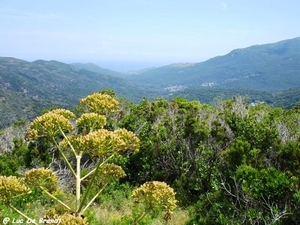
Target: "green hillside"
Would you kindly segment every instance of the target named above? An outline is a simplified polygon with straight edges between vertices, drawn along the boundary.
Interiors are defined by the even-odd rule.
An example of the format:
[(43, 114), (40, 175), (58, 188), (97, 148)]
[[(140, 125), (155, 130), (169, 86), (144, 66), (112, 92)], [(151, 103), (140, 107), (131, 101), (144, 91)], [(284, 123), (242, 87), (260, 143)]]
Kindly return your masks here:
[(119, 96), (134, 102), (138, 102), (144, 97), (151, 99), (162, 97), (170, 99), (179, 96), (192, 100), (198, 100), (209, 104), (226, 99), (230, 99), (235, 95), (246, 96), (249, 102), (266, 102), (276, 107), (291, 108), (299, 102), (300, 72), (300, 37), (271, 44), (251, 46), (247, 48), (234, 50), (226, 55), (216, 57), (201, 63), (179, 63), (157, 68), (151, 68), (129, 73), (121, 73), (100, 67), (92, 63), (83, 64), (79, 63), (73, 64), (66, 64), (61, 62), (40, 60), (29, 62), (14, 58), (0, 57), (0, 128), (5, 127), (20, 119), (30, 119), (39, 114), (41, 110), (55, 106), (70, 108), (74, 107), (80, 98), (90, 93), (104, 89), (112, 89)]
[(201, 102), (213, 105), (224, 100), (230, 99), (234, 96), (243, 96), (249, 104), (266, 103), (274, 107), (278, 107), (283, 108), (290, 109), (295, 106), (300, 102), (300, 88), (294, 88), (286, 90), (279, 92), (273, 93), (262, 91), (243, 89), (218, 88), (214, 87), (210, 88), (206, 87), (207, 88), (191, 88), (176, 92), (168, 96), (169, 101), (170, 100), (176, 97), (181, 97), (185, 98), (189, 100), (197, 100)]
[(32, 62), (28, 62), (23, 60), (12, 58), (0, 57), (0, 128), (4, 127), (12, 123), (16, 120), (32, 118), (40, 113), (40, 111), (48, 107), (57, 106), (61, 106), (69, 108), (73, 107), (78, 103), (78, 99), (92, 92), (98, 91), (102, 89), (113, 89), (120, 96), (136, 102), (146, 95), (144, 92), (131, 82), (123, 79), (101, 74), (78, 68), (74, 66), (55, 61), (46, 61), (40, 60)]
[(116, 71), (103, 68), (93, 63), (74, 63), (70, 64), (72, 65), (79, 68), (79, 69), (83, 69), (98, 73), (103, 74), (109, 75), (112, 76), (124, 78), (127, 75), (124, 73), (118, 72)]
[(232, 51), (226, 55), (213, 58), (204, 62), (191, 64), (175, 64), (154, 69), (147, 71), (136, 76), (130, 76), (130, 79), (142, 83), (154, 84), (163, 88), (176, 85), (183, 85), (187, 87), (198, 87), (210, 86), (219, 87), (248, 89), (275, 92), (300, 86), (300, 38), (296, 38), (289, 40), (281, 41), (277, 43), (262, 45), (257, 45), (242, 49), (237, 49)]
[(206, 87), (207, 88), (192, 88), (179, 91), (169, 96), (169, 98), (182, 97), (183, 97), (189, 100), (197, 100), (203, 103), (213, 104), (224, 100), (230, 99), (234, 96), (244, 96), (249, 103), (254, 102), (265, 102), (269, 104), (273, 104), (274, 100), (274, 96), (270, 93), (268, 92), (252, 90), (242, 89), (238, 89), (218, 88), (214, 87), (210, 88)]

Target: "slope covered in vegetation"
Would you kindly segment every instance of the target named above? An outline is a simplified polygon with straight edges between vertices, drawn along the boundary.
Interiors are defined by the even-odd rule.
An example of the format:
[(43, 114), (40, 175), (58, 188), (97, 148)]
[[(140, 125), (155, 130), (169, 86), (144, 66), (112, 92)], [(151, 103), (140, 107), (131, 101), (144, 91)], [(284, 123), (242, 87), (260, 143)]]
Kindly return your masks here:
[(203, 62), (195, 63), (180, 63), (156, 68), (137, 75), (128, 76), (134, 81), (144, 83), (148, 83), (165, 88), (172, 86), (182, 85), (188, 88), (197, 88), (207, 86), (212, 86), (220, 88), (224, 88), (257, 90), (271, 92), (276, 92), (291, 88), (299, 87), (300, 81), (300, 67), (299, 63), (300, 55), (300, 38), (293, 38), (295, 39), (286, 40), (275, 43), (251, 46), (246, 48), (236, 49), (223, 56), (218, 56)]
[[(140, 141), (139, 152), (124, 153), (113, 159), (113, 163), (123, 168), (126, 177), (108, 186), (95, 200), (95, 206), (85, 213), (91, 224), (99, 224), (101, 220), (97, 210), (99, 207), (116, 214), (106, 219), (105, 224), (131, 224), (132, 219), (138, 217), (147, 207), (146, 203), (131, 211), (117, 203), (121, 201), (117, 196), (120, 190), (127, 194), (121, 198), (134, 208), (130, 191), (143, 183), (154, 180), (166, 183), (175, 190), (177, 202), (180, 208), (171, 215), (172, 220), (171, 224), (297, 224), (300, 219), (299, 215), (300, 205), (300, 172), (299, 168), (300, 156), (300, 110), (298, 105), (290, 109), (274, 108), (266, 104), (249, 105), (241, 96), (220, 102), (214, 106), (178, 97), (170, 101), (160, 98), (151, 101), (144, 99), (138, 104), (131, 103), (120, 99), (120, 108), (114, 112), (106, 113), (107, 121), (104, 128), (110, 131), (124, 128), (138, 137)], [(1, 155), (1, 175), (22, 175), (21, 171), (40, 166), (55, 168), (61, 181), (68, 180), (71, 175), (65, 174), (56, 148), (46, 141), (38, 142), (27, 142), (16, 138), (12, 151)], [(155, 210), (141, 219), (139, 224), (160, 224), (157, 219), (162, 216), (160, 212)], [(69, 199), (69, 204), (74, 204), (71, 200), (74, 193), (68, 186), (68, 182), (62, 182), (64, 193), (60, 193), (60, 199)], [(40, 197), (42, 206), (60, 209), (55, 204), (45, 197)], [(29, 202), (34, 202), (38, 200), (32, 196), (23, 203), (19, 202), (18, 208), (25, 210)], [(85, 157), (86, 174), (94, 164), (92, 158)], [(8, 213), (6, 206), (1, 205), (3, 212)], [(108, 204), (113, 204), (115, 208), (105, 208)], [(78, 108), (79, 116), (84, 108)], [(82, 128), (81, 133), (90, 132)], [(0, 219), (7, 215), (2, 213)], [(113, 198), (112, 193), (116, 194)]]
[(56, 61), (50, 61), (38, 60), (33, 62), (29, 62), (15, 58), (5, 57), (0, 57), (0, 129), (12, 124), (15, 120), (26, 119), (31, 119), (40, 114), (43, 109), (55, 106), (71, 109), (77, 105), (78, 99), (83, 97), (92, 92), (105, 88), (114, 89), (120, 96), (125, 97), (133, 101), (139, 101), (144, 94), (138, 87), (130, 82), (120, 78), (112, 77), (108, 75), (81, 69), (71, 65)]

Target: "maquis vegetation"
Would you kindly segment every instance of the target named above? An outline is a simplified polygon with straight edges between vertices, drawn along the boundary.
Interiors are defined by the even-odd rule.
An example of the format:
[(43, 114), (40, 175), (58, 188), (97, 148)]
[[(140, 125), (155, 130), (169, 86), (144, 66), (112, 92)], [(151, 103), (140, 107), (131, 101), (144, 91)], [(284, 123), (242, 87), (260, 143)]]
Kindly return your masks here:
[[(38, 117), (30, 124), (27, 138), (37, 146), (47, 142), (49, 148), (45, 149), (53, 154), (52, 165), (55, 161), (61, 167), (69, 169), (69, 176), (68, 180), (73, 187), (74, 192), (72, 201), (65, 201), (60, 196), (61, 189), (60, 183), (67, 181), (60, 181), (59, 176), (50, 168), (35, 168), (28, 170), (21, 176), (0, 176), (0, 197), (1, 203), (5, 204), (24, 218), (34, 221), (14, 205), (15, 199), (19, 199), (33, 192), (40, 192), (61, 205), (62, 209), (58, 212), (54, 210), (49, 210), (49, 214), (45, 217), (60, 218), (62, 224), (89, 224), (84, 215), (89, 208), (108, 184), (126, 176), (125, 172), (121, 166), (114, 164), (114, 158), (121, 156), (125, 157), (138, 152), (140, 147), (140, 140), (134, 133), (123, 128), (113, 129), (115, 130), (105, 128), (108, 115), (118, 110), (119, 106), (119, 102), (110, 95), (102, 93), (94, 93), (80, 100), (80, 109), (77, 118), (74, 113), (65, 109), (55, 109), (47, 112)], [(141, 195), (139, 190), (143, 190), (150, 191), (144, 186), (134, 192), (134, 198), (148, 202), (149, 204), (147, 211), (159, 206), (168, 213), (174, 210), (176, 206), (175, 193), (170, 187), (163, 183), (153, 183), (154, 187), (151, 189), (151, 195)], [(84, 165), (89, 162), (87, 167)]]

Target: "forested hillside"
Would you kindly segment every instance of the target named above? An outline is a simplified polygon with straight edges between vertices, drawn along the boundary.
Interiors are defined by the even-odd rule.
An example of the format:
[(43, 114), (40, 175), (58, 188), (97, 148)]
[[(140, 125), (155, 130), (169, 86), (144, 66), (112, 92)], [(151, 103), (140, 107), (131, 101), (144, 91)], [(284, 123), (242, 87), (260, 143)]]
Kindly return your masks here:
[(300, 83), (300, 38), (297, 38), (274, 43), (262, 45), (257, 45), (246, 48), (236, 49), (223, 56), (218, 56), (203, 62), (195, 63), (180, 63), (156, 68), (137, 75), (130, 76), (131, 80), (143, 83), (148, 83), (164, 88), (181, 85), (187, 88), (213, 87), (224, 88), (256, 90), (271, 92), (276, 92), (291, 88), (299, 87)]
[(30, 62), (18, 59), (5, 57), (0, 57), (0, 128), (10, 125), (16, 120), (25, 119), (31, 119), (39, 114), (43, 110), (50, 107), (57, 106), (68, 108), (72, 108), (78, 103), (78, 99), (86, 95), (91, 92), (106, 88), (114, 89), (119, 95), (133, 101), (138, 101), (146, 94), (137, 86), (132, 84), (132, 82), (119, 78), (109, 76), (105, 74), (96, 73), (63, 63), (56, 61), (45, 61), (41, 60)]
[(162, 97), (170, 100), (175, 97), (181, 96), (189, 100), (198, 100), (203, 103), (214, 104), (219, 101), (230, 99), (234, 96), (239, 95), (247, 97), (249, 103), (265, 102), (275, 107), (290, 108), (296, 105), (300, 100), (299, 92), (300, 82), (300, 37), (271, 44), (252, 46), (247, 48), (234, 50), (226, 55), (216, 57), (200, 63), (180, 63), (161, 67), (123, 73), (105, 69), (91, 63), (85, 64), (80, 63), (68, 64), (56, 61), (49, 61), (39, 60), (32, 62), (6, 57), (0, 57), (0, 129), (9, 126), (16, 120), (31, 119), (47, 108), (55, 106), (71, 109), (77, 104), (78, 99), (92, 92), (104, 89), (113, 89), (118, 95), (136, 103), (140, 102), (143, 96), (151, 100), (157, 97)]
[[(267, 104), (248, 105), (244, 98), (236, 96), (230, 100), (219, 101), (213, 106), (196, 101), (190, 101), (180, 97), (175, 98), (170, 101), (160, 98), (151, 101), (144, 99), (138, 104), (119, 99), (119, 104), (110, 99), (112, 112), (104, 112), (100, 106), (89, 97), (81, 101), (76, 118), (77, 123), (68, 125), (75, 115), (61, 111), (50, 111), (32, 122), (26, 140), (16, 139), (14, 147), (7, 153), (1, 155), (0, 174), (6, 176), (13, 175), (20, 176), (22, 171), (43, 166), (53, 169), (60, 180), (73, 176), (66, 173), (60, 151), (69, 149), (70, 143), (85, 150), (83, 175), (88, 174), (96, 164), (95, 158), (105, 152), (106, 148), (93, 149), (89, 152), (89, 148), (94, 146), (91, 137), (101, 131), (107, 135), (116, 130), (127, 129), (126, 147), (132, 143), (131, 152), (120, 151), (110, 162), (122, 167), (127, 176), (118, 181), (110, 183), (96, 199), (94, 204), (84, 214), (91, 224), (132, 224), (137, 218), (140, 224), (163, 224), (162, 216), (172, 224), (278, 224), (300, 224), (300, 172), (299, 167), (300, 157), (300, 110), (298, 105), (290, 109), (274, 108)], [(136, 209), (134, 201), (135, 195), (130, 194), (131, 190), (149, 181), (165, 182), (176, 192), (177, 208), (172, 214), (162, 214), (162, 210), (153, 211), (145, 216), (139, 217), (148, 206), (147, 200)], [(49, 213), (46, 208), (52, 208), (52, 212), (64, 214), (69, 211), (48, 200), (39, 191), (23, 198), (24, 203), (12, 201), (19, 209), (38, 217), (38, 213)], [(73, 183), (62, 182), (64, 193), (60, 193), (60, 199), (72, 199), (74, 192), (68, 185)], [(39, 201), (41, 210), (37, 211), (29, 207), (29, 202)], [(136, 151), (134, 142), (129, 141), (134, 135), (139, 139), (139, 152)], [(50, 140), (59, 141), (68, 138), (69, 144), (65, 141), (60, 145), (52, 145)], [(114, 149), (113, 144), (118, 138), (103, 143), (109, 144), (107, 150)], [(99, 207), (110, 216), (104, 219), (99, 213)], [(62, 128), (51, 126), (50, 122), (60, 121)], [(112, 92), (105, 91), (101, 94), (112, 96), (116, 98)], [(7, 206), (1, 205), (2, 212), (9, 212)], [(97, 112), (92, 114), (85, 114), (86, 110)], [(69, 158), (72, 154), (70, 152), (63, 157)], [(55, 139), (47, 139), (53, 135), (57, 135)], [(89, 189), (84, 182), (83, 190)], [(105, 115), (106, 120), (96, 115)], [(80, 154), (76, 147), (73, 152)], [(151, 183), (154, 191), (156, 183)], [(76, 163), (75, 159), (70, 158), (72, 163)], [(0, 219), (6, 215), (0, 213)], [(41, 130), (35, 132), (32, 128)], [(71, 200), (67, 203), (72, 206)], [(73, 129), (70, 125), (78, 127)], [(117, 110), (114, 105), (119, 105)], [(73, 133), (68, 131), (74, 129)]]
[(289, 89), (279, 92), (273, 93), (248, 89), (241, 89), (219, 88), (215, 88), (217, 87), (211, 88), (207, 87), (205, 88), (191, 88), (183, 90), (177, 91), (167, 96), (169, 100), (176, 97), (183, 97), (189, 100), (197, 100), (203, 103), (207, 103), (213, 105), (221, 101), (225, 100), (230, 99), (234, 96), (243, 96), (249, 104), (253, 104), (266, 103), (274, 107), (279, 107), (289, 109), (297, 105), (300, 100), (300, 88), (293, 88)]
[(103, 68), (95, 64), (91, 63), (73, 63), (70, 65), (72, 65), (78, 68), (87, 70), (98, 73), (103, 74), (109, 75), (112, 76), (125, 78), (125, 74), (120, 72), (115, 71)]

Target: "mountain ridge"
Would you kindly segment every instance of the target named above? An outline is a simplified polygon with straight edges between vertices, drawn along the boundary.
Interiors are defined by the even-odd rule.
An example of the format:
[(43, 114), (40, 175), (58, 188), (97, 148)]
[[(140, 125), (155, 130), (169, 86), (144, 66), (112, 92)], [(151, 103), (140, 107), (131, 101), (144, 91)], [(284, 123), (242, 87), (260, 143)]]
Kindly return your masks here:
[[(279, 90), (296, 87), (300, 86), (300, 80), (298, 74), (300, 74), (300, 37), (292, 39), (281, 41), (275, 43), (260, 45), (256, 45), (240, 49), (236, 49), (223, 56), (217, 56), (202, 62), (196, 63), (178, 68), (173, 64), (161, 67), (141, 73), (137, 76), (128, 76), (132, 81), (143, 83), (150, 83), (164, 87), (175, 85), (184, 85), (188, 87), (200, 87), (207, 83), (213, 84), (213, 86), (233, 88), (248, 88), (251, 84), (251, 89), (275, 92)], [(273, 89), (273, 80), (278, 81), (279, 85)], [(280, 76), (290, 76), (282, 82)], [(293, 80), (292, 83), (288, 81)]]
[(75, 107), (79, 99), (93, 92), (99, 91), (103, 89), (113, 89), (118, 96), (126, 98), (132, 101), (138, 101), (146, 94), (130, 81), (124, 79), (77, 68), (77, 67), (54, 60), (49, 61), (43, 60), (38, 60), (31, 62), (10, 57), (0, 57), (0, 128), (8, 125), (17, 120), (26, 119), (31, 119), (39, 114), (43, 109), (55, 106), (67, 108)]
[(99, 74), (104, 74), (112, 76), (124, 78), (125, 77), (125, 73), (120, 72), (105, 68), (101, 67), (96, 64), (92, 63), (72, 63), (69, 65), (72, 65), (78, 68), (88, 70), (92, 72), (101, 73)]
[[(31, 119), (44, 109), (55, 106), (67, 108), (75, 107), (79, 99), (93, 92), (103, 89), (113, 89), (119, 97), (123, 97), (133, 102), (138, 102), (144, 97), (151, 99), (158, 97), (171, 98), (182, 95), (188, 99), (194, 99), (210, 103), (217, 99), (223, 99), (240, 93), (249, 95), (249, 99), (254, 100), (264, 101), (274, 105), (291, 107), (299, 101), (300, 85), (300, 37), (264, 45), (257, 45), (241, 49), (235, 49), (223, 56), (218, 56), (200, 63), (177, 63), (155, 68), (148, 68), (127, 74), (103, 68), (93, 64), (68, 64), (54, 60), (36, 60), (31, 62), (11, 57), (0, 57), (0, 128), (8, 125), (17, 120), (24, 119)], [(290, 97), (290, 102), (286, 104)]]

